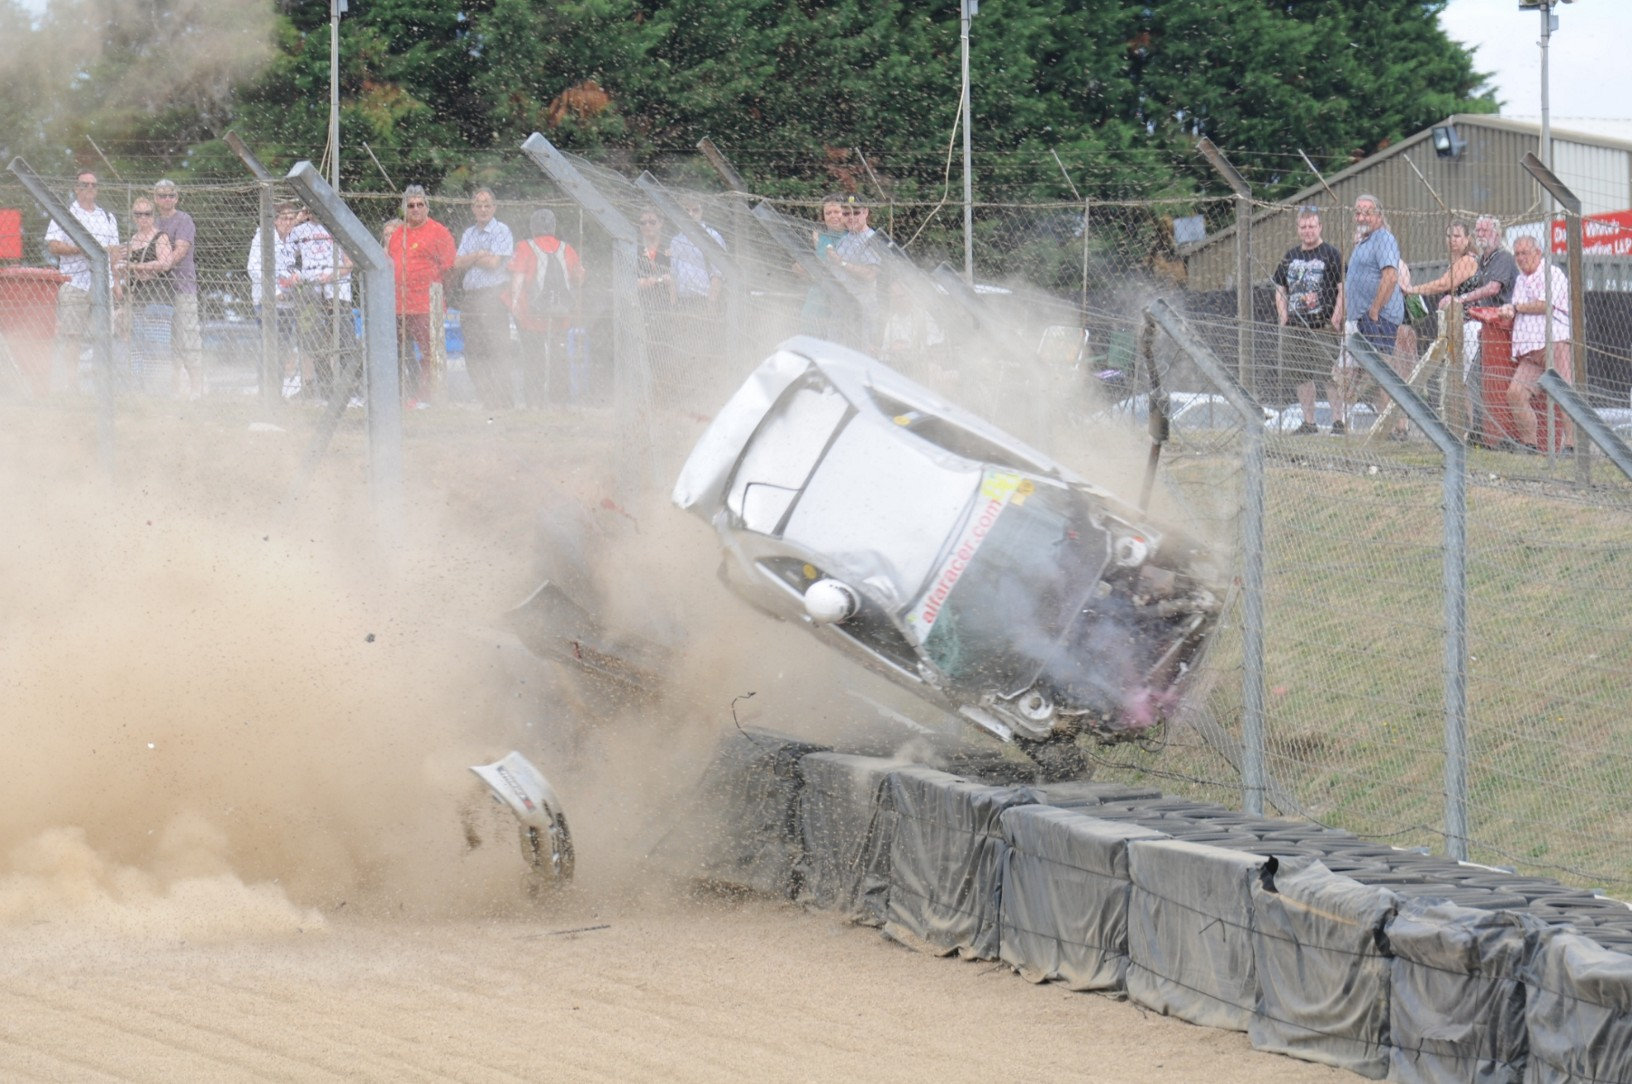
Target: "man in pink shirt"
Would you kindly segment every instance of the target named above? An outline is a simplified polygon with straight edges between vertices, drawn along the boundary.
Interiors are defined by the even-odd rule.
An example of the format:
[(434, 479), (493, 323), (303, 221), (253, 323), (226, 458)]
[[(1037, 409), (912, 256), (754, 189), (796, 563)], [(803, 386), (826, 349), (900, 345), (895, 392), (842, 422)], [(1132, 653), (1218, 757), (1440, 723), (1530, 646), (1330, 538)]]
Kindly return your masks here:
[[(428, 198), (422, 186), (412, 185), (405, 189), (402, 202), (403, 224), (390, 235), (386, 248), (394, 264), (399, 360), (404, 401), (411, 409), (423, 406), (424, 386), (423, 369), (433, 356), (430, 320), (430, 285), (439, 282), (455, 262), (457, 247), (447, 228), (429, 217)], [(419, 351), (417, 360), (413, 351), (416, 343)]]

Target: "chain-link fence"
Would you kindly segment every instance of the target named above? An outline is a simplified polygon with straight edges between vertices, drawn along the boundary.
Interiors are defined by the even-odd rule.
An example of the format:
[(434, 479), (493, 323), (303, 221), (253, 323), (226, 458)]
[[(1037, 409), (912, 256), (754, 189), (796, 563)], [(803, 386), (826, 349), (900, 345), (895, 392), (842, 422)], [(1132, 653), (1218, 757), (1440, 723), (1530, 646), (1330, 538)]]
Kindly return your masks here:
[[(675, 417), (708, 413), (779, 340), (803, 332), (862, 347), (1098, 480), (1137, 498), (1154, 463), (1153, 506), (1244, 561), (1262, 559), (1261, 644), (1244, 638), (1247, 581), (1239, 580), (1200, 695), (1158, 745), (1100, 750), (1101, 771), (1229, 801), (1242, 795), (1243, 721), (1261, 687), (1266, 805), (1398, 844), (1446, 849), (1446, 512), (1441, 453), (1416, 430), (1390, 441), (1399, 412), (1343, 353), (1342, 321), (1280, 321), (1275, 278), (1289, 249), (1304, 249), (1295, 208), (1261, 206), (1246, 264), (1251, 321), (1241, 322), (1233, 253), (1207, 271), (1234, 222), (1231, 200), (979, 205), (975, 217), (975, 283), (962, 280), (961, 218), (948, 203), (868, 200), (867, 222), (892, 242), (841, 247), (855, 218), (815, 200), (765, 199), (688, 179), (682, 184), (551, 150), (534, 183), (498, 191), (497, 215), (520, 245), (539, 235), (535, 211), (553, 212), (552, 234), (573, 247), (584, 271), (573, 308), (544, 348), (518, 326), (484, 345), (502, 376), (497, 404), (616, 415), (642, 475), (667, 482), (685, 451)], [(1593, 449), (1580, 461), (1563, 447), (1586, 442), (1540, 412), (1535, 455), (1513, 450), (1512, 349), (1502, 314), (1440, 319), (1436, 292), (1381, 349), (1458, 435), (1467, 434), (1465, 637), (1468, 851), (1476, 859), (1632, 892), (1624, 795), (1632, 784), (1632, 750), (1618, 714), (1632, 688), (1627, 597), (1632, 487)], [(280, 237), (281, 184), (183, 187), (179, 204), (195, 218), (200, 332), (212, 394), (265, 394), (263, 372), (277, 373), (276, 411), (324, 389), (317, 361), (357, 347), (360, 293), (317, 306), (306, 252), (273, 257), (275, 277), (294, 281), (272, 336), (257, 324), (251, 243), (259, 229)], [(0, 295), (1, 388), (23, 398), (68, 391), (53, 328), (58, 277), (43, 258), (44, 216), (21, 187), (0, 185), (0, 206), (20, 210), (22, 244)], [(1610, 257), (1588, 258), (1575, 383), (1610, 426), (1631, 426), (1632, 305)], [(1161, 298), (1263, 408), (1262, 514), (1253, 508), (1243, 423), (1212, 380), (1168, 337), (1146, 333), (1145, 308)], [(125, 391), (150, 396), (173, 392), (169, 316), (160, 297), (116, 327)], [(1412, 283), (1429, 283), (1454, 267), (1453, 225), (1478, 226), (1461, 215), (1385, 212)], [(446, 277), (441, 403), (478, 403), (462, 275)], [(401, 214), (400, 193), (347, 193), (348, 207), (374, 230)], [(98, 194), (129, 241), (133, 207), (152, 185), (109, 183)], [(1345, 263), (1354, 249), (1352, 206), (1314, 207)], [(469, 196), (431, 196), (431, 213), (459, 239), (474, 220)], [(1169, 396), (1170, 438), (1152, 455), (1147, 434), (1150, 391)], [(1534, 217), (1494, 223), (1507, 249), (1543, 224)]]

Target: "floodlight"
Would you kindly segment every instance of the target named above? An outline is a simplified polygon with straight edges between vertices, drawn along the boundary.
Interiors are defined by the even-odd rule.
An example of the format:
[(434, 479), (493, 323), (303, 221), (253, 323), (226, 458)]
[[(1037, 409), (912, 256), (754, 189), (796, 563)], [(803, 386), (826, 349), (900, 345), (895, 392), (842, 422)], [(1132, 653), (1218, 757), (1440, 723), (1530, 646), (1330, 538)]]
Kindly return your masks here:
[(1448, 124), (1441, 126), (1435, 126), (1432, 130), (1432, 141), (1437, 156), (1444, 158), (1458, 158), (1466, 147), (1466, 143), (1453, 125)]

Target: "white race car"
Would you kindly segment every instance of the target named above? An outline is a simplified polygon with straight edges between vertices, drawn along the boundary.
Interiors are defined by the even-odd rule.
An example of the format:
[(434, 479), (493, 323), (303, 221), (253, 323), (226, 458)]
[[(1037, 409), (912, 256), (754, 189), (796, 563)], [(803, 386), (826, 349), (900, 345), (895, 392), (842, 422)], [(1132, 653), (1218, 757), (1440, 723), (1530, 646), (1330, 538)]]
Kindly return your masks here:
[(1071, 772), (1080, 734), (1108, 742), (1138, 737), (1162, 721), (1176, 704), (1222, 609), (1216, 574), (1206, 551), (1179, 532), (1163, 530), (1106, 491), (865, 355), (815, 338), (791, 338), (763, 362), (718, 413), (684, 464), (672, 495), (674, 503), (713, 524), (725, 553), (720, 575), (737, 593), (773, 616), (805, 622), (823, 639), (870, 668), (1004, 739), (1022, 741), (1042, 766)]

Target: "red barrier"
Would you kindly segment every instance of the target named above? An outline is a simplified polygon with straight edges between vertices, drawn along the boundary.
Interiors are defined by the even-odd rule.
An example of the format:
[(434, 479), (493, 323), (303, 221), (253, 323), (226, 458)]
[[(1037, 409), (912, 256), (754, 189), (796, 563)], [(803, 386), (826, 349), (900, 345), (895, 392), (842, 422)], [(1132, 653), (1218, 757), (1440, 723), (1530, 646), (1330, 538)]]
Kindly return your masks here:
[[(1498, 447), (1504, 439), (1516, 441), (1521, 439), (1506, 395), (1516, 367), (1512, 355), (1512, 318), (1503, 316), (1498, 307), (1476, 306), (1465, 309), (1467, 317), (1481, 322), (1480, 351), (1482, 375), (1483, 423), (1479, 441), (1487, 447)], [(1545, 447), (1548, 438), (1547, 405), (1550, 401), (1539, 390), (1532, 403), (1537, 423), (1537, 447)], [(1554, 451), (1560, 450), (1568, 444), (1571, 431), (1567, 416), (1554, 404)]]
[(53, 344), (56, 334), (56, 299), (59, 285), (68, 277), (51, 268), (9, 267), (0, 269), (0, 334), (4, 335), (13, 358), (34, 393), (44, 397), (50, 390)]

